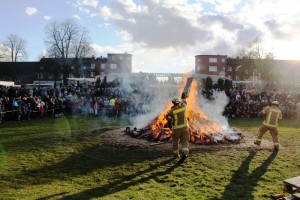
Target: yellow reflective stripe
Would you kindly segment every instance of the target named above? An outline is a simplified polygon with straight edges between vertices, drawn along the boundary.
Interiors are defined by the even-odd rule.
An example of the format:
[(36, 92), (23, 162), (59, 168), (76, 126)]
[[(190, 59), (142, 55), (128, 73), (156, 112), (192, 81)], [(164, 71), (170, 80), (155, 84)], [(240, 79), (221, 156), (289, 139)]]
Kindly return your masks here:
[(179, 108), (181, 109), (177, 109), (173, 111), (173, 114), (178, 114), (176, 113), (182, 112), (186, 109), (184, 108)]
[(177, 129), (185, 127), (187, 127), (187, 124), (183, 124), (178, 126), (175, 125), (173, 128), (173, 129)]
[[(269, 127), (275, 127), (273, 128), (277, 127), (278, 119), (281, 112), (279, 110), (270, 108), (269, 112), (267, 116), (266, 121), (263, 122), (263, 124)], [(270, 124), (272, 113), (273, 112), (278, 114), (277, 116), (277, 120), (276, 118), (275, 124)]]
[[(177, 109), (173, 111), (174, 119), (174, 124), (173, 129), (177, 129), (185, 127), (187, 127), (186, 113), (184, 112), (185, 110), (184, 106), (183, 108)], [(184, 114), (184, 123), (182, 125), (178, 125), (178, 118), (177, 114), (183, 112)]]
[(177, 114), (174, 114), (175, 122), (174, 120), (174, 125), (173, 129), (176, 129), (178, 121), (178, 119)]

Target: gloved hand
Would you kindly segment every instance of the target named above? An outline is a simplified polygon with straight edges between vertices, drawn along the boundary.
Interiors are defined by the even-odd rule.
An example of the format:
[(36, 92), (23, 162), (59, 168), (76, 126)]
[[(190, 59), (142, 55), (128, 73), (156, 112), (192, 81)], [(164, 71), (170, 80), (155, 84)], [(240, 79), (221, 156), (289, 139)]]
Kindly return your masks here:
[(183, 93), (182, 92), (181, 99), (186, 99), (186, 95), (187, 94)]
[(171, 121), (168, 121), (168, 128), (172, 130), (172, 125)]

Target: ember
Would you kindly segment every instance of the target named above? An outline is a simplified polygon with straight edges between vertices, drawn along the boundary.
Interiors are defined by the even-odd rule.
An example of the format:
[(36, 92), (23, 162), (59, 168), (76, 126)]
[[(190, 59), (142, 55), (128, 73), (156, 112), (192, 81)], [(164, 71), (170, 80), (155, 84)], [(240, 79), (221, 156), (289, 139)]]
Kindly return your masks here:
[[(194, 81), (191, 88), (189, 91), (191, 94), (187, 100), (187, 116), (189, 128), (190, 136), (190, 142), (197, 144), (217, 144), (234, 143), (238, 143), (241, 138), (241, 134), (237, 133), (232, 130), (228, 128), (226, 129), (221, 127), (218, 123), (214, 122), (214, 120), (209, 118), (201, 109), (198, 104), (196, 92), (196, 85), (197, 85)], [(172, 106), (171, 103), (167, 107), (167, 109), (158, 116), (144, 127), (140, 129), (134, 128), (126, 127), (125, 133), (133, 136), (134, 137), (147, 139), (153, 142), (166, 142), (171, 141), (172, 137), (172, 130), (168, 128), (167, 124), (166, 115)]]

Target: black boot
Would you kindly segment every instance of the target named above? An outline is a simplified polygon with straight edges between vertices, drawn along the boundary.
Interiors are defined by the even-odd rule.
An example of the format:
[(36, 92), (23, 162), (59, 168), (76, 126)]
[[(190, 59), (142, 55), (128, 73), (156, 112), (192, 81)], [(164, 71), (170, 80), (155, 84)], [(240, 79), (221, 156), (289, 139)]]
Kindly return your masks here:
[(178, 165), (182, 164), (188, 156), (188, 154), (182, 154), (182, 155), (181, 159), (177, 162)]

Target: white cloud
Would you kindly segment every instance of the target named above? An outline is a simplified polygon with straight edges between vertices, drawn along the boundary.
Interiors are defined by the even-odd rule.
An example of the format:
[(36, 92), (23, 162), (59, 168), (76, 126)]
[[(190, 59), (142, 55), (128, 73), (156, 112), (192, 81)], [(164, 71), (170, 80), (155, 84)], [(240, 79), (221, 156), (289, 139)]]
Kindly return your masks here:
[(91, 10), (91, 16), (100, 18), (99, 27), (105, 27), (110, 26), (110, 30), (115, 30), (122, 43), (112, 47), (106, 46), (94, 45), (96, 52), (104, 54), (105, 57), (108, 52), (119, 53), (127, 52), (134, 55), (134, 68), (136, 71), (163, 72), (180, 72), (193, 70), (194, 66), (194, 56), (201, 54), (223, 54), (231, 56), (237, 56), (238, 47), (247, 47), (247, 45), (259, 36), (262, 40), (260, 44), (264, 48), (265, 52), (269, 51), (274, 52), (276, 58), (288, 57), (290, 59), (296, 58), (300, 59), (297, 53), (297, 47), (300, 43), (300, 9), (300, 1), (296, 0), (291, 0), (287, 2), (284, 0), (230, 0), (226, 1), (220, 0), (180, 0), (176, 1), (170, 0), (115, 0), (106, 5), (103, 3), (93, 10)]
[(38, 12), (37, 8), (31, 7), (26, 7), (25, 9), (25, 13), (30, 16), (34, 15)]
[(111, 26), (111, 24), (106, 22), (102, 24), (98, 24), (97, 26), (101, 28), (107, 28)]
[(75, 5), (79, 7), (86, 6), (90, 6), (96, 8), (98, 6), (99, 2), (99, 0), (77, 0), (77, 1)]
[(45, 15), (43, 18), (46, 20), (49, 20), (53, 17)]
[(77, 7), (80, 11), (87, 13), (88, 13), (92, 12), (90, 10), (90, 8), (97, 8), (99, 3), (99, 0), (77, 0), (75, 4), (74, 2), (73, 6)]
[(72, 17), (78, 20), (81, 20), (81, 17), (79, 15), (75, 14), (73, 14)]

